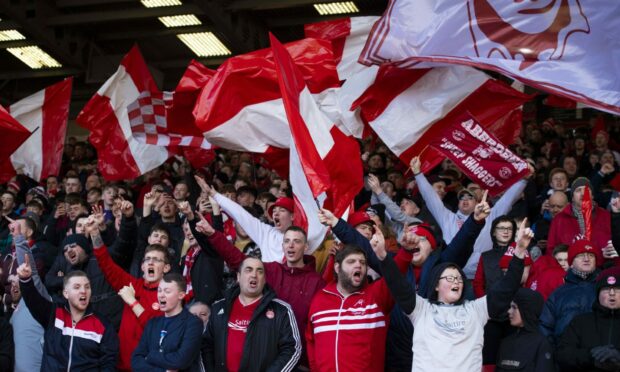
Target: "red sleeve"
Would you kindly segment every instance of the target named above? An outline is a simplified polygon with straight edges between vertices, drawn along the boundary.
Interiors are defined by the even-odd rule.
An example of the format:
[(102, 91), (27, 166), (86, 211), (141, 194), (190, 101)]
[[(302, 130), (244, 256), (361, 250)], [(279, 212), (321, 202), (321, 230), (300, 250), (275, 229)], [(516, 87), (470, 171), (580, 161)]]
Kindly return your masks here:
[(221, 232), (217, 231), (209, 237), (207, 238), (217, 252), (223, 259), (228, 265), (231, 269), (236, 270), (241, 264), (246, 257), (243, 253), (227, 240), (225, 235)]
[[(377, 303), (381, 306), (386, 313), (389, 313), (393, 307), (395, 303), (384, 278), (381, 279), (372, 284), (370, 290), (372, 290)], [(406, 274), (411, 262), (413, 255), (413, 253), (404, 249), (400, 249), (398, 253), (394, 258), (395, 263), (399, 270), (403, 275)]]
[(163, 315), (163, 312), (162, 312), (158, 310), (154, 310), (148, 306), (145, 306), (145, 305), (141, 303), (142, 307), (143, 305), (144, 310), (141, 315), (137, 317), (138, 323), (142, 328), (143, 331), (146, 327), (146, 323), (153, 318)]
[(115, 291), (119, 291), (122, 287), (132, 283), (135, 288), (138, 284), (138, 280), (126, 272), (112, 260), (106, 246), (101, 247), (93, 250), (101, 270), (106, 280), (112, 287)]
[(481, 298), (486, 294), (485, 285), (485, 278), (484, 271), (482, 255), (479, 260), (477, 268), (474, 279), (472, 284), (476, 299), (477, 298)]
[(322, 275), (322, 277), (325, 282), (326, 283), (330, 283), (335, 280), (334, 269), (335, 256), (333, 255), (329, 255), (328, 261), (324, 267)]

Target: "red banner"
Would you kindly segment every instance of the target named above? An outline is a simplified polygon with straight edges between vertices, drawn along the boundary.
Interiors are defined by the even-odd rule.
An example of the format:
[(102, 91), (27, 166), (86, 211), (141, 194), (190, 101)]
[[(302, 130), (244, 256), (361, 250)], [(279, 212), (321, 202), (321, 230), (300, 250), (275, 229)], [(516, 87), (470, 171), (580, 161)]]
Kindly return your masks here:
[(489, 132), (474, 118), (468, 112), (457, 118), (454, 122), (445, 126), (439, 131), (438, 135), (431, 140), (430, 145), (449, 158), (475, 182), (479, 183), (481, 187), (488, 189), (491, 196), (500, 193), (528, 174), (528, 164), (510, 150), (493, 135)]

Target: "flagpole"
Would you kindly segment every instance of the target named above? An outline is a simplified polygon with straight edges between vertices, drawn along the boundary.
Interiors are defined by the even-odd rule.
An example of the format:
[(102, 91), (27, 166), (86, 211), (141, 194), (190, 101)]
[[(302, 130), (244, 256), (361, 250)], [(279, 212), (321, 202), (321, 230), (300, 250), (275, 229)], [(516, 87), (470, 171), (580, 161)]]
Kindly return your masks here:
[[(423, 156), (422, 155), (429, 146), (429, 144), (427, 144), (417, 156), (419, 157)], [(403, 176), (406, 176), (409, 172), (411, 168), (409, 167), (408, 166)]]

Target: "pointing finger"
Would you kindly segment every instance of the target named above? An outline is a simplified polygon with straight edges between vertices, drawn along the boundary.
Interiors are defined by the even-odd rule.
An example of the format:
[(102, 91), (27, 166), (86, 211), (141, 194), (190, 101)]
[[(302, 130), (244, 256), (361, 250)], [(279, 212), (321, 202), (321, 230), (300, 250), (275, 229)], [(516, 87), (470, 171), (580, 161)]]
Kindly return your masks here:
[(485, 203), (487, 202), (488, 190), (485, 190), (482, 197), (481, 203)]

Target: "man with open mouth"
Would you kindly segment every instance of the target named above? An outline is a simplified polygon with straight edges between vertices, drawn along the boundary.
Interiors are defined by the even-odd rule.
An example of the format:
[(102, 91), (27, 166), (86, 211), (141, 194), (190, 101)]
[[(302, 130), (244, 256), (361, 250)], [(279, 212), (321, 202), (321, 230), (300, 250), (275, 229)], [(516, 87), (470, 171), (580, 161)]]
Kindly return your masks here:
[(131, 371), (131, 355), (138, 344), (144, 328), (148, 320), (161, 315), (160, 307), (157, 297), (157, 288), (165, 273), (170, 272), (170, 260), (167, 249), (158, 243), (146, 246), (144, 258), (141, 265), (142, 278), (136, 278), (125, 271), (113, 260), (104, 243), (99, 231), (99, 227), (94, 216), (90, 216), (85, 225), (86, 233), (90, 236), (94, 250), (94, 254), (105, 279), (113, 289), (119, 293), (124, 303), (120, 323), (119, 336), (121, 348), (116, 368), (121, 371)]
[(179, 371), (204, 371), (200, 354), (200, 349), (203, 326), (201, 320), (183, 307), (186, 289), (186, 281), (179, 273), (170, 273), (165, 275), (159, 283), (157, 291), (158, 308), (165, 314), (148, 321), (139, 343), (132, 356), (131, 365), (133, 371), (149, 371), (161, 369)]
[(620, 333), (615, 330), (620, 317), (620, 268), (616, 266), (603, 271), (596, 277), (596, 287), (597, 297), (594, 303), (592, 312), (576, 316), (570, 323), (560, 338), (556, 352), (556, 357), (561, 367), (567, 370), (577, 370), (586, 371), (595, 370), (614, 371), (620, 369)]
[(36, 288), (32, 276), (32, 270), (29, 256), (25, 256), (25, 262), (18, 267), (17, 271), (20, 281), (20, 288), (26, 304), (32, 315), (41, 325), (45, 330), (43, 356), (41, 370), (48, 371), (98, 370), (114, 372), (119, 350), (118, 338), (114, 328), (107, 319), (94, 312), (90, 303), (92, 291), (90, 282), (85, 272), (81, 271), (73, 271), (64, 276), (63, 304), (56, 304), (41, 295)]
[(207, 327), (202, 353), (205, 366), (207, 371), (237, 371), (256, 372), (268, 370), (290, 372), (296, 367), (302, 352), (300, 335), (291, 306), (276, 297), (276, 293), (266, 282), (266, 270), (262, 261), (254, 257), (246, 257), (240, 264), (237, 275), (238, 285), (226, 292), (225, 298), (214, 303)]

